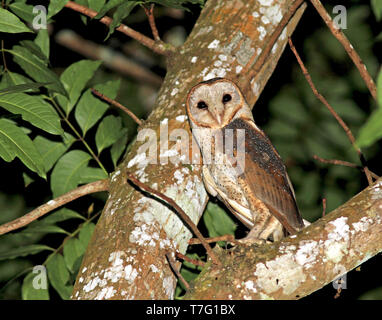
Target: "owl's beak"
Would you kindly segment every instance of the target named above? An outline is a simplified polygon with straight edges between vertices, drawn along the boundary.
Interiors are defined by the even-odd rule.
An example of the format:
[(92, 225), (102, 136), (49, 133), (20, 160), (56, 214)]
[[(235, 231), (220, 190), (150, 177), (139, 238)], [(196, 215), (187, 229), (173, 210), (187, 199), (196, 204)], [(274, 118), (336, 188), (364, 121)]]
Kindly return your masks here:
[(220, 126), (222, 123), (222, 117), (218, 112), (216, 119)]

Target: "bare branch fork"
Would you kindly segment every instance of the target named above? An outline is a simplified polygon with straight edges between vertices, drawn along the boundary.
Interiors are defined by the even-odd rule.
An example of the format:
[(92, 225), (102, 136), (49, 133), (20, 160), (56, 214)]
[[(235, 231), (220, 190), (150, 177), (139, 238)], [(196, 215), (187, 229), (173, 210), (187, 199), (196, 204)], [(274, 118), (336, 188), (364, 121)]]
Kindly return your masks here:
[(148, 18), (148, 19), (153, 36), (155, 41), (159, 41), (161, 40), (156, 26), (154, 14), (154, 4), (150, 4), (150, 9), (143, 5), (143, 8)]
[(59, 207), (72, 201), (83, 196), (94, 193), (104, 191), (108, 191), (109, 187), (109, 179), (104, 179), (81, 186), (62, 195), (42, 205), (25, 215), (19, 218), (7, 223), (0, 226), (0, 235), (7, 233), (25, 226), (37, 219)]
[(170, 198), (156, 190), (144, 184), (137, 179), (131, 174), (127, 173), (127, 179), (131, 181), (135, 185), (147, 192), (154, 195), (163, 200), (174, 208), (177, 213), (178, 213), (182, 220), (184, 220), (203, 245), (214, 264), (221, 266), (221, 263), (216, 256), (212, 250), (212, 249), (206, 240), (193, 222), (183, 210), (174, 200)]
[[(345, 166), (358, 169), (364, 172), (364, 168), (362, 166), (346, 161), (334, 159), (325, 159), (320, 157), (316, 155), (314, 155), (313, 158), (318, 161), (322, 163)], [(376, 180), (380, 178), (378, 175), (373, 172), (369, 170), (370, 173), (372, 177)]]
[(186, 290), (189, 290), (190, 287), (186, 280), (184, 278), (179, 271), (176, 265), (176, 262), (174, 258), (172, 257), (170, 252), (168, 252), (167, 254), (166, 252), (166, 257), (171, 267), (171, 268), (178, 278), (183, 284), (185, 286)]
[(329, 111), (334, 117), (341, 126), (345, 132), (349, 140), (354, 148), (358, 154), (365, 174), (369, 184), (370, 185), (374, 182), (368, 168), (364, 157), (360, 149), (356, 146), (355, 139), (350, 129), (342, 119), (328, 102), (318, 91), (315, 86), (310, 75), (298, 53), (293, 43), (291, 38), (288, 39), (289, 45), (297, 60), (304, 75), (312, 90), (315, 95), (326, 107)]
[[(165, 44), (160, 40), (156, 41), (129, 27), (121, 23), (115, 30), (116, 30), (134, 39), (158, 54), (167, 56), (174, 52), (175, 48), (169, 44)], [(89, 8), (79, 4), (72, 1), (68, 1), (65, 7), (69, 8), (91, 18), (97, 17), (98, 12)], [(105, 16), (98, 21), (108, 26), (110, 26), (113, 21), (110, 17)]]

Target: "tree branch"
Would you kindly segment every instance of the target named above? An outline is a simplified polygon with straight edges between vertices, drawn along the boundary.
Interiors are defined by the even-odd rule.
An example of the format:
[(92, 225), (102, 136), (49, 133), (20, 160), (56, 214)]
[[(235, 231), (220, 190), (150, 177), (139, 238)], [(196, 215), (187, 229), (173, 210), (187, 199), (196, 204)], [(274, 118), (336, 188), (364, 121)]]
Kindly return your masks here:
[(320, 0), (309, 0), (313, 5), (322, 18), (329, 28), (331, 32), (337, 39), (342, 45), (357, 68), (359, 72), (370, 92), (375, 101), (377, 99), (377, 91), (376, 86), (372, 78), (368, 72), (366, 66), (345, 35), (340, 29), (336, 27), (327, 11), (325, 9)]
[(140, 119), (131, 111), (129, 109), (118, 102), (106, 96), (97, 90), (93, 88), (91, 90), (93, 94), (94, 94), (103, 100), (111, 104), (120, 109), (129, 115), (134, 121), (138, 126), (142, 126), (143, 122), (141, 119)]
[(315, 86), (309, 73), (298, 53), (293, 43), (291, 38), (288, 38), (289, 45), (297, 60), (303, 73), (303, 74), (311, 88), (315, 96), (322, 102), (344, 130), (349, 140), (353, 147), (356, 151), (359, 157), (360, 161), (363, 166), (363, 170), (365, 174), (369, 184), (370, 186), (373, 182), (371, 175), (367, 166), (366, 161), (359, 147), (357, 147), (355, 138), (352, 133), (350, 129), (342, 119), (324, 97), (320, 94)]
[(207, 265), (203, 273), (197, 278), (184, 298), (189, 299), (299, 299), (316, 291), (369, 259), (382, 251), (382, 178), (373, 185), (364, 190), (337, 209), (304, 229), (295, 236), (286, 238), (277, 243), (261, 246), (251, 246), (243, 256), (241, 247), (236, 247), (231, 250), (220, 250), (219, 256), (224, 266), (217, 272), (213, 270)]
[(0, 235), (7, 233), (25, 226), (37, 219), (59, 207), (72, 201), (83, 196), (94, 193), (104, 191), (108, 191), (109, 185), (109, 180), (105, 179), (94, 182), (81, 186), (62, 195), (42, 205), (25, 215), (19, 218), (7, 223), (0, 226)]
[[(146, 36), (123, 24), (120, 24), (115, 30), (125, 34), (139, 42), (153, 51), (158, 54), (167, 56), (174, 52), (175, 48), (168, 44), (166, 44), (161, 41), (156, 41)], [(72, 1), (68, 1), (68, 3), (64, 6), (78, 12), (91, 18), (97, 17), (98, 12), (95, 11), (87, 7), (81, 5)], [(105, 16), (98, 20), (105, 25), (110, 26), (113, 20), (109, 17)]]
[(155, 41), (159, 41), (161, 40), (156, 26), (154, 14), (154, 4), (151, 4), (149, 9), (143, 5), (143, 8), (148, 18), (148, 19), (153, 36)]
[(83, 55), (84, 56), (96, 60), (102, 60), (105, 66), (121, 74), (126, 75), (143, 83), (151, 85), (156, 88), (160, 87), (163, 81), (161, 77), (148, 69), (137, 63), (133, 60), (120, 53), (116, 52), (109, 47), (100, 45), (88, 40), (87, 40), (70, 30), (62, 30), (56, 34), (55, 38), (56, 42), (63, 46)]

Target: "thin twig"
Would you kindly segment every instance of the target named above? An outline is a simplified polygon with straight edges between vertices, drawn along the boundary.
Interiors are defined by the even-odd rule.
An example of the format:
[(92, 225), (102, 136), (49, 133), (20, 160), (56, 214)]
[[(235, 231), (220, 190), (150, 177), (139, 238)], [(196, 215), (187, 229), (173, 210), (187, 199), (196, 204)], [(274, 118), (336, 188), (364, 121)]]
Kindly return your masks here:
[[(171, 45), (162, 43), (162, 41), (155, 41), (139, 32), (138, 32), (131, 28), (121, 23), (115, 30), (125, 34), (139, 42), (153, 51), (158, 54), (164, 55), (168, 55), (172, 53), (175, 49)], [(97, 17), (98, 12), (95, 11), (87, 7), (81, 5), (72, 1), (68, 1), (65, 7), (69, 8), (73, 10), (81, 13), (91, 18)], [(113, 20), (109, 17), (105, 16), (98, 20), (105, 25), (110, 26)]]
[(154, 14), (154, 4), (150, 4), (150, 9), (143, 5), (143, 8), (148, 18), (148, 19), (153, 36), (155, 41), (159, 41), (161, 40), (159, 36), (158, 30), (156, 26)]
[(5, 54), (4, 45), (4, 41), (2, 38), (1, 43), (2, 58), (3, 60), (4, 70), (6, 71), (8, 70), (7, 65)]
[(50, 212), (55, 209), (80, 197), (90, 194), (103, 191), (107, 191), (109, 188), (109, 179), (104, 179), (106, 180), (101, 180), (84, 185), (68, 192), (42, 205), (25, 215), (19, 218), (7, 223), (0, 226), (0, 235), (4, 234), (11, 231), (18, 229), (27, 225), (33, 221)]
[(322, 216), (323, 218), (326, 214), (326, 198), (323, 198), (322, 201), (322, 205), (323, 209), (322, 212)]
[(112, 99), (109, 98), (98, 91), (96, 89), (92, 88), (91, 90), (93, 94), (97, 95), (97, 96), (111, 104), (119, 108), (129, 115), (138, 125), (138, 126), (142, 126), (143, 122), (132, 112), (127, 108), (116, 101)]
[(374, 99), (375, 101), (377, 98), (377, 91), (376, 86), (372, 78), (368, 72), (366, 67), (362, 60), (343, 32), (334, 24), (330, 16), (322, 4), (319, 0), (310, 0), (313, 5), (322, 18), (329, 28), (331, 32), (337, 39), (342, 45), (355, 65)]
[(350, 129), (342, 119), (324, 97), (319, 93), (314, 84), (310, 75), (298, 53), (293, 43), (291, 38), (288, 38), (289, 45), (297, 60), (304, 75), (312, 90), (315, 95), (326, 107), (329, 111), (334, 117), (341, 126), (345, 132), (350, 142), (358, 154), (361, 162), (364, 168), (364, 172), (370, 186), (373, 182), (373, 181), (369, 171), (364, 157), (360, 149), (356, 146), (356, 142), (354, 137)]
[(166, 255), (168, 261), (171, 267), (171, 268), (176, 275), (178, 279), (182, 282), (186, 289), (187, 290), (189, 290), (190, 286), (181, 274), (178, 269), (177, 269), (175, 260), (171, 257), (171, 253), (167, 252)]
[[(312, 155), (315, 160), (321, 161), (320, 162), (329, 164), (338, 165), (354, 168), (361, 170), (363, 172), (364, 172), (364, 168), (362, 166), (346, 161), (334, 159), (325, 159), (320, 157), (316, 155)], [(368, 171), (375, 180), (379, 179), (379, 176), (370, 170)]]
[(66, 116), (60, 107), (59, 107), (54, 98), (51, 94), (48, 98), (52, 103), (57, 111), (60, 115), (62, 119), (63, 120), (64, 120), (71, 129), (73, 132), (81, 142), (86, 148), (102, 170), (107, 176), (108, 173), (106, 169), (103, 165), (99, 158), (92, 149), (89, 145), (84, 138), (72, 124), (69, 119), (67, 114)]
[(188, 257), (187, 256), (180, 253), (181, 252), (176, 252), (175, 254), (177, 258), (181, 259), (190, 263), (197, 266), (204, 267), (205, 263), (203, 261), (195, 259), (192, 259)]
[(147, 192), (154, 195), (163, 200), (174, 208), (181, 218), (181, 219), (185, 221), (188, 226), (193, 232), (201, 242), (208, 254), (211, 258), (214, 264), (221, 265), (221, 263), (218, 259), (210, 246), (206, 240), (200, 232), (194, 223), (183, 210), (174, 200), (170, 198), (156, 190), (144, 184), (137, 179), (131, 174), (127, 173), (126, 175), (129, 180), (135, 185)]

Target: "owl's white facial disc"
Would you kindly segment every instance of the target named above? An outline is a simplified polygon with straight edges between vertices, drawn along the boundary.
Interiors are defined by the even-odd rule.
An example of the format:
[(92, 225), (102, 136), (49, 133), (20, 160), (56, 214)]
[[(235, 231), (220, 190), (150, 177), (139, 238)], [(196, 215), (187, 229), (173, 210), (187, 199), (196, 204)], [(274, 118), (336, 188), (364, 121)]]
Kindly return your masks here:
[(234, 83), (225, 79), (214, 79), (209, 81), (203, 82), (195, 86), (189, 93), (187, 101), (187, 110), (194, 126), (213, 128), (221, 128), (230, 123), (238, 111), (246, 104), (240, 91)]

